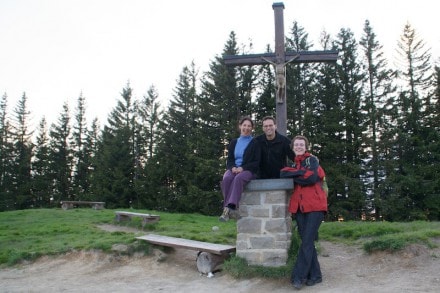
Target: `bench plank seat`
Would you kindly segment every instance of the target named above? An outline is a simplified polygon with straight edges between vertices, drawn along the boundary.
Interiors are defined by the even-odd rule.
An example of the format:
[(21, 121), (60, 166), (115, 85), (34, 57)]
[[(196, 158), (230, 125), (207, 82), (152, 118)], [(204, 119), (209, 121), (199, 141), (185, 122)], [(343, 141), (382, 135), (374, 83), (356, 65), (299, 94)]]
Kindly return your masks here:
[(83, 205), (91, 205), (92, 208), (96, 210), (99, 210), (104, 208), (105, 202), (101, 202), (85, 201), (62, 201), (60, 202), (62, 209), (64, 209), (65, 210), (74, 208), (74, 206)]
[(147, 241), (157, 245), (182, 248), (207, 252), (218, 255), (223, 255), (227, 254), (231, 252), (235, 252), (236, 248), (235, 246), (220, 244), (211, 243), (186, 239), (166, 236), (154, 234), (147, 234), (147, 235), (136, 237), (138, 239)]
[(154, 223), (160, 220), (160, 216), (158, 215), (147, 214), (141, 213), (132, 212), (120, 211), (115, 211), (116, 219), (117, 223), (118, 222), (125, 220), (131, 220), (132, 217), (138, 217), (142, 218), (142, 227), (143, 227), (148, 223)]

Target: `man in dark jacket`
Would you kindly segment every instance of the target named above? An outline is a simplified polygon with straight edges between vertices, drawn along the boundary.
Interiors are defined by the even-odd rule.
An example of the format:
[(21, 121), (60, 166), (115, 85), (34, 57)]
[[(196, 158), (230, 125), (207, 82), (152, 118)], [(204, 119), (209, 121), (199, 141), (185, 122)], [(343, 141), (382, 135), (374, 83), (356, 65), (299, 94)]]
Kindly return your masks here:
[(267, 179), (280, 178), (280, 170), (287, 166), (287, 160), (289, 159), (293, 160), (295, 156), (290, 146), (291, 142), (288, 138), (280, 134), (276, 130), (276, 121), (274, 117), (268, 116), (263, 118), (262, 124), (264, 133), (256, 138), (261, 147), (261, 155), (259, 175), (258, 179)]

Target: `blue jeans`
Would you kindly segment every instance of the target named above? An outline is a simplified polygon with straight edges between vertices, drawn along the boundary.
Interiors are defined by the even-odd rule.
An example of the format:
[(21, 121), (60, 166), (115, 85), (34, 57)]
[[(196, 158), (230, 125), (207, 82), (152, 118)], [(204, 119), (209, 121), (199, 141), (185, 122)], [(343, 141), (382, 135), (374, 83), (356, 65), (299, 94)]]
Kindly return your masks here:
[(291, 281), (304, 282), (307, 280), (316, 280), (322, 278), (322, 275), (314, 242), (317, 236), (320, 225), (324, 218), (324, 212), (316, 212), (302, 213), (298, 211), (296, 214), (296, 218), (299, 234), (302, 242), (299, 249), (297, 259), (292, 272)]

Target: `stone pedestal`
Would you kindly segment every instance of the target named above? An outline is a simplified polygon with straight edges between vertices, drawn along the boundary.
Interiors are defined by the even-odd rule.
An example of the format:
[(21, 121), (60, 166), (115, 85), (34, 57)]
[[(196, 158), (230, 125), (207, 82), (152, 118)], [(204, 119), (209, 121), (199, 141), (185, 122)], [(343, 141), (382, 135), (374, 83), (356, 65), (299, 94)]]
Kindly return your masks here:
[(251, 181), (246, 187), (242, 195), (239, 209), (241, 217), (237, 222), (237, 230), (236, 255), (247, 260), (248, 264), (275, 267), (286, 265), (291, 239), (291, 226), (292, 222), (288, 207), (290, 197), (293, 186), (293, 179), (263, 179)]

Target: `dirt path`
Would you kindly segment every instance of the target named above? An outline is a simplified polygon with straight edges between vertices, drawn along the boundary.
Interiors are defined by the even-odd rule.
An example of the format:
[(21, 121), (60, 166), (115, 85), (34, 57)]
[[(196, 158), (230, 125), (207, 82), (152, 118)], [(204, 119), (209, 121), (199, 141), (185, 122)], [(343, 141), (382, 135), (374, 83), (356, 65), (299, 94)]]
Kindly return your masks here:
[[(179, 249), (165, 256), (156, 254), (151, 256), (136, 255), (131, 257), (110, 255), (97, 252), (73, 252), (59, 257), (43, 257), (33, 263), (0, 270), (0, 292), (171, 292), (175, 293), (180, 292), (250, 292), (254, 293), (273, 292), (293, 292), (288, 280), (275, 280), (255, 279), (237, 280), (222, 272), (217, 272), (212, 279), (198, 273), (195, 261), (197, 252)], [(383, 253), (367, 256), (360, 249), (327, 242), (321, 242), (322, 254), (319, 258), (325, 281), (312, 287), (304, 287), (301, 291), (310, 292), (440, 292), (440, 249), (431, 250), (415, 245), (398, 254)]]

